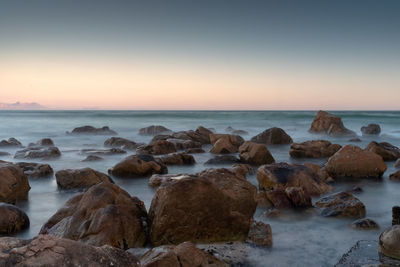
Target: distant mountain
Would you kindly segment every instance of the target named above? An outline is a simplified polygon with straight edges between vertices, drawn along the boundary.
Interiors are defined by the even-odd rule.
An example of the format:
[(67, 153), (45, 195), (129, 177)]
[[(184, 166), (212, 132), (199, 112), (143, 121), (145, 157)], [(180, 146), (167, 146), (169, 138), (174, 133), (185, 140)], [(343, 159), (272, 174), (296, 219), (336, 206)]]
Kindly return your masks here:
[(45, 109), (47, 108), (35, 102), (29, 103), (24, 103), (16, 102), (14, 103), (0, 103), (0, 109), (4, 109), (19, 110), (32, 110)]

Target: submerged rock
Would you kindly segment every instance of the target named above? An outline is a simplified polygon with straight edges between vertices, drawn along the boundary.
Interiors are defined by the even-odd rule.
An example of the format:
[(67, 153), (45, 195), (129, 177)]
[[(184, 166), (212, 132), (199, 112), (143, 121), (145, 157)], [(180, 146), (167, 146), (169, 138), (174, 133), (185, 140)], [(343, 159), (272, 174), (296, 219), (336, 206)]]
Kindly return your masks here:
[(352, 228), (360, 230), (371, 230), (378, 229), (379, 227), (379, 226), (376, 222), (371, 219), (367, 218), (362, 218), (364, 219), (359, 219), (355, 221), (352, 222), (351, 225)]
[(9, 138), (8, 140), (1, 140), (0, 143), (0, 147), (18, 147), (22, 146), (21, 141), (20, 143), (17, 139), (13, 138)]
[(104, 143), (104, 146), (111, 147), (119, 148), (129, 150), (134, 150), (138, 146), (137, 143), (127, 139), (119, 137), (110, 137), (112, 138), (108, 138)]
[(253, 221), (250, 227), (248, 237), (246, 241), (255, 245), (265, 247), (271, 247), (273, 243), (272, 238), (272, 233), (271, 226), (262, 222), (257, 221)]
[(49, 138), (45, 138), (38, 141), (39, 142), (29, 144), (29, 146), (55, 146), (53, 140)]
[(83, 149), (81, 150), (81, 154), (91, 155), (98, 156), (100, 155), (105, 156), (116, 155), (120, 154), (124, 154), (128, 153), (124, 150), (120, 148), (112, 148), (108, 149)]
[(82, 162), (88, 162), (99, 161), (104, 160), (104, 158), (94, 155), (88, 155), (84, 160), (83, 158)]
[(377, 250), (378, 252), (378, 242), (374, 240), (360, 240), (346, 253), (342, 257), (336, 265), (335, 263), (335, 267), (347, 267), (351, 266), (358, 267), (364, 266), (365, 267), (373, 267), (381, 266), (381, 262), (379, 260)]
[(266, 145), (252, 142), (244, 142), (239, 148), (239, 156), (241, 161), (244, 162), (256, 165), (260, 165), (274, 163), (275, 161), (269, 150), (267, 149)]
[(173, 138), (188, 140), (193, 140), (191, 141), (199, 142), (202, 144), (210, 144), (210, 135), (214, 132), (210, 129), (208, 129), (202, 126), (199, 126), (195, 131), (191, 130), (187, 131), (182, 131), (171, 134)]
[(369, 125), (361, 127), (361, 131), (363, 135), (379, 135), (381, 131), (381, 129), (379, 125), (377, 124), (369, 124)]
[(55, 175), (58, 186), (64, 189), (83, 188), (87, 188), (99, 183), (106, 182), (114, 183), (112, 179), (107, 175), (103, 173), (94, 170), (90, 168), (84, 168), (82, 169), (70, 169), (62, 170), (58, 171)]
[(21, 159), (23, 158), (28, 159), (52, 159), (57, 158), (61, 156), (61, 152), (60, 151), (57, 147), (51, 146), (47, 147), (41, 146), (34, 146), (21, 150), (17, 151), (14, 156), (14, 158)]
[(168, 132), (172, 132), (171, 130), (163, 126), (159, 125), (154, 125), (139, 129), (139, 134), (142, 135), (155, 135)]
[(383, 158), (384, 161), (394, 161), (400, 158), (400, 149), (397, 147), (389, 143), (385, 142), (378, 143), (373, 141), (368, 144), (368, 145), (365, 149), (366, 151), (370, 151), (375, 153), (379, 155)]
[(344, 127), (343, 123), (340, 117), (331, 114), (327, 112), (319, 110), (317, 114), (312, 123), (311, 127), (309, 131), (315, 133), (324, 133), (329, 135), (346, 136), (350, 135), (354, 135), (356, 134), (352, 131)]
[[(80, 127), (74, 128), (70, 134), (77, 134), (96, 135), (117, 135), (117, 132), (116, 132), (112, 130), (107, 126), (103, 126), (102, 128), (96, 128), (92, 126), (84, 126)], [(69, 134), (69, 132), (66, 133)]]
[(183, 152), (190, 154), (205, 153), (205, 150), (201, 148), (190, 148), (188, 149), (187, 149)]
[(289, 144), (293, 142), (292, 138), (282, 129), (280, 128), (274, 127), (268, 129), (250, 139), (253, 142), (269, 145), (274, 144)]
[(13, 205), (4, 203), (0, 203), (0, 234), (4, 234), (6, 235), (13, 234), (19, 232), (24, 229), (29, 227), (30, 222), (28, 217), (24, 211), (17, 207)]
[(350, 192), (339, 192), (326, 197), (322, 198), (315, 203), (316, 209), (321, 216), (328, 217), (342, 217), (357, 218), (361, 218), (365, 217), (366, 211), (365, 205), (357, 198), (353, 196)]
[(10, 153), (2, 151), (0, 151), (0, 156), (9, 156), (10, 154)]
[(30, 189), (29, 183), (27, 178), (24, 174), (21, 168), (16, 165), (8, 163), (0, 163), (0, 202), (15, 204), (18, 200), (26, 200), (28, 196), (28, 193)]
[(29, 178), (40, 178), (53, 176), (54, 172), (50, 165), (48, 164), (43, 164), (28, 162), (17, 162), (19, 163), (14, 163), (22, 169), (25, 175)]
[(184, 153), (173, 153), (175, 154), (170, 154), (163, 156), (159, 158), (162, 163), (166, 165), (192, 165), (196, 163), (194, 157), (191, 155)]
[(311, 140), (313, 141), (308, 141), (301, 143), (294, 143), (291, 145), (289, 153), (291, 157), (298, 158), (324, 158), (329, 157), (336, 153), (342, 146), (338, 144), (332, 144), (331, 142), (324, 140)]
[(235, 135), (248, 135), (249, 133), (247, 131), (243, 130), (239, 130), (235, 129), (230, 126), (226, 128), (225, 131)]
[(231, 155), (217, 155), (219, 156), (215, 156), (215, 157), (208, 160), (203, 164), (207, 165), (211, 165), (226, 164), (231, 164), (238, 163), (242, 162), (235, 156)]
[(133, 155), (126, 158), (120, 162), (116, 164), (113, 168), (109, 170), (109, 173), (115, 176), (120, 177), (140, 177), (147, 176), (153, 174), (163, 174), (167, 173), (167, 167), (159, 159), (155, 159), (153, 156), (147, 155)]

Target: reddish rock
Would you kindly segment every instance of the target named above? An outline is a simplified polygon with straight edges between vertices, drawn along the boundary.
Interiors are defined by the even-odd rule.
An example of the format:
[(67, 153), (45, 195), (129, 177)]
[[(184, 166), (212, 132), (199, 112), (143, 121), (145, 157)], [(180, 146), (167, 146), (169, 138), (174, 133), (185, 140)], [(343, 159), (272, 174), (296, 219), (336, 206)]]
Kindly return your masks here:
[(365, 217), (366, 211), (365, 205), (357, 198), (353, 196), (350, 192), (341, 192), (322, 198), (315, 203), (316, 208), (320, 215), (326, 217), (341, 217), (360, 218)]
[(268, 145), (275, 144), (289, 144), (293, 142), (292, 138), (282, 129), (280, 128), (274, 127), (268, 129), (252, 138), (251, 139), (252, 142), (264, 144)]
[(336, 116), (324, 111), (319, 111), (313, 121), (311, 127), (309, 131), (315, 133), (324, 133), (330, 135), (336, 135), (343, 136), (354, 135), (356, 134), (352, 131), (344, 127), (343, 123), (340, 117)]
[(167, 173), (167, 167), (159, 160), (149, 155), (133, 155), (126, 158), (120, 162), (116, 164), (113, 168), (109, 170), (109, 173), (115, 176), (120, 177), (141, 177), (151, 175), (156, 173), (161, 174)]
[(312, 201), (310, 195), (304, 191), (302, 187), (287, 187), (285, 190), (285, 192), (288, 198), (292, 203), (294, 207), (311, 207), (312, 205)]
[(394, 161), (400, 158), (400, 149), (397, 147), (389, 143), (385, 142), (378, 143), (373, 141), (368, 144), (368, 145), (365, 149), (366, 151), (370, 151), (375, 153), (379, 155), (383, 158), (384, 161)]
[(100, 183), (105, 182), (109, 182), (113, 183), (113, 180), (107, 175), (103, 173), (94, 170), (90, 168), (85, 168), (81, 169), (72, 169), (62, 170), (58, 171), (55, 175), (58, 186), (64, 189), (83, 188), (87, 188)]
[(252, 164), (256, 165), (260, 165), (274, 163), (275, 161), (273, 157), (270, 152), (265, 145), (252, 142), (244, 142), (239, 148), (239, 156), (241, 161)]
[(298, 158), (324, 158), (329, 157), (336, 153), (341, 147), (339, 144), (332, 144), (331, 142), (324, 140), (311, 140), (313, 141), (308, 141), (301, 143), (294, 143), (291, 145), (289, 153), (291, 157)]
[(0, 203), (0, 234), (6, 235), (13, 234), (19, 232), (24, 229), (29, 227), (30, 222), (28, 217), (24, 211), (17, 207), (13, 205), (4, 203)]
[(8, 163), (0, 163), (0, 202), (15, 204), (18, 200), (25, 200), (27, 199), (30, 188), (29, 184), (28, 179), (24, 174), (21, 168), (15, 165)]
[(278, 189), (271, 190), (267, 191), (266, 192), (267, 199), (271, 202), (274, 207), (282, 209), (288, 209), (293, 208), (292, 202), (291, 202), (286, 193), (283, 189), (278, 188)]

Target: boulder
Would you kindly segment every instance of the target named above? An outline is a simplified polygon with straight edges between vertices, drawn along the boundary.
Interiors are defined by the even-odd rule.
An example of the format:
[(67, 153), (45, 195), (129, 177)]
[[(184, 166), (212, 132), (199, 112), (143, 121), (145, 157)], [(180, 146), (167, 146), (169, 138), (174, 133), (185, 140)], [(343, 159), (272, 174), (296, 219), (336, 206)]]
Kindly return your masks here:
[(139, 267), (140, 263), (136, 257), (129, 253), (119, 249), (108, 246), (96, 247), (72, 240), (45, 235), (40, 235), (30, 240), (25, 240), (13, 237), (6, 237), (0, 238), (0, 266), (89, 266), (98, 267), (102, 266), (125, 267)]
[(313, 141), (308, 141), (301, 143), (295, 143), (291, 144), (289, 153), (291, 157), (296, 158), (325, 158), (330, 157), (338, 151), (342, 146), (338, 144), (332, 144), (331, 142), (324, 140), (311, 140)]
[(377, 124), (369, 124), (369, 125), (361, 127), (361, 131), (363, 135), (379, 135), (381, 131), (381, 129), (379, 125)]
[(395, 225), (387, 229), (380, 235), (379, 240), (379, 253), (384, 255), (384, 256), (398, 260), (400, 260), (400, 225)]
[(353, 196), (350, 192), (339, 192), (326, 197), (322, 198), (315, 203), (316, 209), (318, 213), (322, 216), (327, 217), (342, 217), (357, 218), (361, 218), (365, 217), (366, 211), (365, 205), (357, 198)]
[(173, 138), (188, 140), (193, 140), (191, 141), (199, 142), (202, 144), (210, 144), (210, 139), (209, 135), (213, 133), (211, 130), (201, 126), (199, 126), (195, 131), (191, 130), (187, 131), (182, 131), (171, 134)]
[(253, 221), (250, 227), (249, 233), (248, 235), (247, 242), (258, 246), (267, 247), (271, 247), (273, 243), (272, 238), (272, 233), (271, 226), (262, 222), (258, 221)]
[(313, 163), (304, 163), (303, 165), (310, 169), (311, 170), (315, 173), (316, 173), (319, 178), (326, 183), (330, 183), (335, 181), (334, 180), (325, 169), (317, 164)]
[(99, 156), (106, 156), (122, 154), (126, 154), (127, 152), (124, 150), (120, 148), (111, 148), (109, 149), (82, 149), (80, 152), (81, 154)]
[(156, 135), (161, 133), (172, 132), (171, 130), (163, 126), (159, 125), (154, 125), (139, 129), (139, 134), (142, 135)]
[(260, 165), (274, 163), (275, 161), (273, 157), (267, 148), (266, 145), (252, 142), (244, 142), (239, 148), (239, 156), (241, 161), (247, 163), (256, 165)]
[(212, 153), (219, 154), (236, 153), (238, 150), (239, 146), (243, 144), (244, 142), (243, 138), (237, 135), (221, 134), (210, 134), (210, 140), (213, 145), (212, 149), (209, 151)]
[(81, 126), (83, 127), (78, 127), (73, 129), (71, 133), (67, 132), (67, 134), (75, 134), (94, 135), (117, 135), (117, 132), (116, 132), (112, 130), (107, 126), (103, 126), (102, 128), (96, 128), (92, 126)]
[(83, 158), (82, 162), (88, 162), (99, 161), (104, 160), (104, 158), (94, 155), (88, 155), (84, 160)]
[(229, 265), (219, 260), (210, 254), (203, 251), (197, 248), (190, 242), (185, 242), (176, 246), (168, 245), (163, 246), (154, 248), (149, 251), (142, 256), (140, 260), (143, 267), (153, 267), (157, 266), (180, 267), (204, 266), (221, 267), (227, 267)]
[(156, 155), (167, 154), (177, 152), (177, 150), (174, 143), (170, 142), (166, 140), (159, 140), (152, 143), (148, 144), (150, 145), (139, 146), (136, 151), (137, 154), (152, 154)]
[(53, 140), (49, 138), (46, 138), (42, 139), (35, 143), (29, 144), (29, 146), (55, 146)]
[(390, 180), (396, 181), (400, 181), (400, 170), (398, 171), (397, 171), (394, 173), (393, 173), (389, 176)]
[(191, 149), (196, 148), (201, 148), (202, 146), (203, 145), (199, 142), (194, 141), (190, 140), (186, 140), (174, 138), (168, 138), (167, 141), (174, 144), (176, 149), (179, 150)]
[(158, 187), (162, 185), (166, 184), (173, 181), (191, 177), (191, 175), (187, 174), (153, 174), (150, 178), (148, 184), (149, 186), (154, 187)]
[(333, 177), (359, 177), (361, 178), (366, 177), (377, 178), (381, 177), (386, 170), (386, 165), (383, 160), (381, 156), (373, 152), (363, 150), (359, 147), (351, 145), (347, 145), (343, 147), (331, 157), (329, 159), (325, 166), (326, 171)]
[(298, 165), (294, 164), (292, 165), (285, 163), (272, 163), (274, 164), (263, 165), (259, 167), (257, 174), (257, 179), (259, 184), (259, 188), (264, 190), (283, 189), (283, 190), (288, 187), (302, 187), (304, 191), (308, 194), (312, 196), (317, 196), (328, 192), (334, 189), (329, 185), (322, 181), (316, 172), (309, 168), (303, 165)]
[(159, 160), (150, 155), (133, 155), (126, 158), (120, 162), (116, 164), (113, 168), (109, 170), (109, 174), (119, 177), (141, 177), (150, 175), (158, 173), (159, 174), (163, 174), (167, 173), (167, 167)]
[(0, 143), (0, 147), (18, 147), (22, 146), (21, 141), (20, 143), (17, 139), (13, 138), (9, 138), (8, 140), (1, 140)]
[(247, 164), (243, 164), (235, 163), (237, 164), (233, 164), (231, 170), (239, 177), (243, 177), (241, 178), (246, 179), (246, 175), (249, 174), (254, 174), (254, 169), (251, 165)]
[(240, 177), (237, 177), (235, 173), (228, 169), (209, 169), (190, 177), (179, 179), (159, 187), (153, 198), (149, 212), (150, 232), (150, 237), (152, 244), (156, 246), (166, 244), (178, 244), (184, 241), (201, 242), (206, 243), (224, 241), (244, 241), (247, 237), (251, 221), (256, 208), (256, 188), (250, 183)]
[(269, 190), (265, 192), (265, 195), (267, 199), (272, 205), (274, 207), (280, 209), (289, 209), (293, 208), (293, 204), (292, 203), (285, 192), (286, 191), (280, 188), (276, 188), (278, 189)]
[(13, 205), (4, 203), (0, 203), (0, 235), (8, 235), (13, 234), (19, 232), (24, 229), (28, 228), (30, 223), (28, 217), (24, 211), (17, 207)]
[(190, 149), (186, 149), (184, 152), (188, 154), (194, 154), (201, 153), (205, 153), (205, 150), (201, 148), (188, 148)]
[(312, 201), (310, 195), (306, 192), (304, 191), (302, 187), (286, 187), (285, 190), (286, 195), (291, 202), (294, 207), (302, 207), (300, 208), (312, 207)]
[(88, 245), (99, 246), (108, 245), (123, 249), (127, 249), (133, 247), (141, 247), (145, 245), (147, 241), (146, 229), (147, 225), (147, 215), (144, 203), (135, 197), (131, 197), (128, 193), (116, 185), (108, 182), (103, 182), (89, 188), (87, 192), (75, 196), (68, 200), (43, 226), (39, 234), (47, 234), (62, 238), (66, 238), (79, 241)]
[(23, 171), (25, 175), (29, 178), (40, 178), (53, 176), (54, 171), (53, 170), (49, 164), (43, 164), (28, 162), (17, 162), (19, 163), (15, 163), (15, 165), (19, 166)]
[(17, 151), (14, 156), (14, 158), (21, 159), (52, 159), (57, 158), (61, 156), (61, 154), (60, 150), (56, 147), (52, 146), (48, 147), (40, 146), (34, 146), (21, 150)]
[(24, 174), (21, 168), (15, 165), (8, 163), (0, 163), (0, 202), (15, 204), (18, 200), (25, 200), (27, 199), (30, 188), (29, 184), (28, 179)]
[(289, 144), (293, 142), (292, 138), (282, 129), (280, 128), (274, 127), (268, 129), (257, 135), (251, 138), (251, 141), (254, 142), (268, 145), (277, 144)]
[(163, 156), (159, 158), (162, 163), (166, 165), (192, 165), (196, 163), (194, 157), (191, 155), (184, 153), (173, 153), (175, 154), (170, 154)]
[(400, 158), (400, 149), (397, 147), (389, 143), (385, 142), (378, 143), (374, 141), (371, 141), (365, 149), (366, 151), (370, 151), (375, 153), (379, 155), (383, 158), (384, 161), (394, 161)]
[(229, 164), (240, 163), (240, 161), (236, 156), (230, 155), (217, 155), (219, 156), (215, 156), (215, 157), (208, 160), (203, 164), (208, 165), (214, 165), (225, 164)]
[(374, 220), (367, 218), (364, 218), (356, 220), (351, 223), (351, 227), (358, 230), (374, 230), (379, 228), (379, 226)]
[(312, 123), (311, 127), (309, 131), (313, 133), (324, 133), (330, 135), (341, 136), (345, 136), (354, 135), (356, 134), (352, 131), (344, 127), (343, 123), (340, 117), (334, 115), (324, 111), (318, 111), (318, 112)]
[(136, 149), (137, 145), (136, 143), (130, 140), (124, 138), (118, 137), (110, 137), (112, 138), (108, 138), (104, 143), (104, 146), (111, 147), (120, 148), (126, 150), (132, 150)]
[(57, 183), (59, 187), (64, 189), (83, 188), (88, 188), (92, 186), (103, 182), (107, 182), (114, 183), (112, 179), (107, 175), (103, 173), (94, 170), (90, 168), (85, 168), (81, 169), (68, 169), (59, 171), (55, 174)]

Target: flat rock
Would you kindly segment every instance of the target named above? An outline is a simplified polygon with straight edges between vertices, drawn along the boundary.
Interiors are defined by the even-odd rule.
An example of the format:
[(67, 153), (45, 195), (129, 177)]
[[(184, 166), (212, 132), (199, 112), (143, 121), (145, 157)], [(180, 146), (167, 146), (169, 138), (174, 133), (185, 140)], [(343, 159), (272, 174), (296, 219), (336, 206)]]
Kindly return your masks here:
[(87, 162), (100, 161), (104, 160), (104, 158), (94, 155), (88, 155), (84, 160), (83, 158), (82, 162)]
[(81, 169), (68, 169), (59, 171), (55, 174), (57, 183), (59, 187), (64, 189), (83, 188), (87, 188), (92, 186), (103, 182), (107, 182), (114, 183), (112, 179), (107, 175), (103, 173), (94, 170), (90, 168), (85, 168)]
[(189, 174), (153, 174), (150, 178), (148, 184), (149, 186), (154, 187), (158, 187), (160, 186), (168, 183), (171, 182), (185, 178), (189, 178), (192, 176)]
[(374, 240), (360, 240), (346, 253), (343, 255), (337, 264), (335, 264), (335, 267), (350, 267), (348, 266), (357, 267), (377, 267), (381, 265), (378, 255), (377, 250), (378, 252), (378, 242)]
[(378, 143), (373, 141), (368, 144), (368, 145), (365, 149), (366, 151), (370, 151), (375, 153), (379, 155), (383, 158), (384, 161), (394, 161), (400, 158), (400, 149), (397, 147), (389, 143), (385, 142)]
[(208, 160), (203, 164), (207, 165), (211, 165), (226, 164), (231, 164), (238, 163), (242, 162), (235, 156), (231, 155), (218, 155)]
[(29, 219), (25, 212), (19, 208), (13, 205), (4, 203), (0, 203), (0, 234), (4, 234), (6, 235), (13, 234), (19, 232), (24, 229), (28, 228), (30, 223)]
[(50, 165), (48, 164), (44, 164), (28, 162), (17, 162), (19, 163), (15, 163), (15, 165), (19, 166), (23, 171), (25, 175), (29, 178), (41, 178), (53, 176), (54, 172)]
[(331, 156), (335, 154), (342, 146), (338, 144), (333, 144), (326, 140), (311, 140), (313, 141), (308, 141), (301, 143), (295, 143), (291, 144), (289, 153), (291, 157), (298, 158), (326, 158)]
[(358, 218), (362, 218), (366, 215), (366, 210), (365, 206), (359, 199), (355, 197), (349, 192), (339, 192), (326, 197), (322, 198), (315, 203), (316, 209), (319, 214), (324, 217), (341, 217)]
[(0, 156), (9, 156), (10, 154), (10, 153), (2, 151), (0, 151)]
[[(89, 135), (117, 135), (117, 131), (116, 133), (115, 131), (110, 129), (108, 126), (104, 126), (100, 128), (96, 128), (92, 126), (84, 126), (80, 127), (74, 128), (70, 134), (75, 134), (80, 135), (78, 134)], [(69, 132), (66, 133), (69, 134)]]
[(99, 156), (106, 156), (122, 154), (126, 154), (127, 152), (124, 150), (120, 148), (111, 148), (109, 149), (82, 149), (80, 152), (81, 154)]
[(138, 145), (138, 144), (130, 140), (124, 138), (118, 137), (110, 137), (112, 138), (108, 138), (104, 143), (104, 146), (110, 147), (119, 148), (126, 150), (135, 150)]
[(21, 159), (53, 159), (58, 158), (62, 155), (61, 154), (60, 150), (56, 147), (52, 146), (34, 146), (21, 150), (17, 151), (14, 156), (14, 158)]
[(268, 145), (279, 144), (289, 144), (293, 142), (292, 138), (282, 129), (280, 128), (275, 127), (267, 129), (266, 130), (259, 134), (251, 138), (251, 141), (254, 142)]

